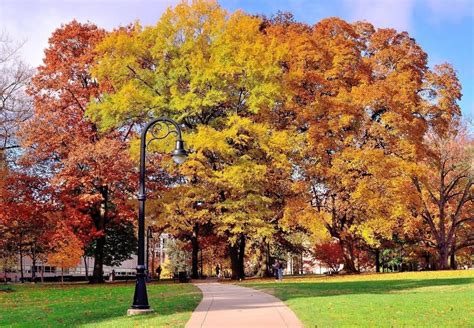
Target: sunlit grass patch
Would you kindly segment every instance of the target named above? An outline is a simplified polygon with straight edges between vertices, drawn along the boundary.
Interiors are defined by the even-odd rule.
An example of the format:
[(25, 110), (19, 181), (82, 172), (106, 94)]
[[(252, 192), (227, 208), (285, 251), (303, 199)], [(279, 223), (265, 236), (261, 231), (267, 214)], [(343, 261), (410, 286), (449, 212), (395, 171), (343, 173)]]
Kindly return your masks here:
[(399, 326), (422, 327), (474, 327), (474, 271), (439, 271), (437, 272), (414, 272), (387, 274), (353, 275), (324, 277), (288, 278), (280, 282), (269, 280), (248, 281), (243, 285), (260, 289), (275, 295), (287, 303), (307, 327), (388, 327)]

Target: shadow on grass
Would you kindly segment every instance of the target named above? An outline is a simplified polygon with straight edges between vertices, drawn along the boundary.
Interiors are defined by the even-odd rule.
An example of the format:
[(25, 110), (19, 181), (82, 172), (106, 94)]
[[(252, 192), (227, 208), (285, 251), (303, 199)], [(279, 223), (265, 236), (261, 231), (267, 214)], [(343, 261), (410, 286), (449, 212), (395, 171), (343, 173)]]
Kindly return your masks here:
[(420, 280), (414, 279), (392, 280), (383, 280), (335, 282), (326, 281), (322, 282), (309, 282), (271, 283), (246, 283), (245, 286), (256, 288), (274, 294), (284, 301), (294, 298), (309, 297), (323, 297), (340, 295), (359, 294), (384, 294), (426, 287), (437, 287), (463, 285), (474, 283), (474, 278), (450, 278), (448, 279), (428, 279)]
[(14, 293), (0, 293), (0, 322), (8, 326), (21, 327), (63, 326), (68, 327), (83, 325), (102, 325), (101, 322), (113, 321), (115, 326), (125, 326), (120, 322), (128, 323), (139, 322), (143, 319), (148, 320), (153, 317), (160, 321), (160, 317), (187, 313), (192, 312), (202, 298), (198, 289), (191, 285), (173, 284), (148, 284), (148, 292), (149, 302), (156, 312), (150, 315), (136, 317), (132, 320), (126, 317), (126, 312), (132, 301), (134, 289), (134, 284), (108, 284), (106, 285), (66, 285), (62, 287), (57, 285), (25, 286), (13, 286)]
[(14, 290), (11, 286), (5, 285), (1, 286), (0, 287), (0, 293), (10, 293), (14, 291)]

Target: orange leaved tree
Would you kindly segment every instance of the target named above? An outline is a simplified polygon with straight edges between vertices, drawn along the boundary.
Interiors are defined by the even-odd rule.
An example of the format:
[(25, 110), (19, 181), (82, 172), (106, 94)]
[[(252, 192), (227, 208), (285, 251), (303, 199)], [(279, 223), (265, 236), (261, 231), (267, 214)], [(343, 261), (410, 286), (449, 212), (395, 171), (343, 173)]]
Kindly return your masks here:
[(67, 269), (76, 267), (80, 263), (81, 257), (83, 254), (83, 244), (73, 233), (68, 233), (63, 235), (61, 239), (56, 241), (54, 247), (54, 251), (48, 255), (48, 263), (51, 265), (61, 269), (61, 282), (64, 282), (64, 270)]
[(305, 135), (307, 146), (297, 163), (301, 181), (307, 182), (306, 191), (300, 195), (315, 209), (314, 214), (315, 219), (321, 220), (332, 238), (338, 240), (343, 250), (345, 271), (352, 272), (356, 271), (354, 246), (363, 243), (375, 248), (381, 239), (390, 238), (396, 223), (412, 214), (403, 209), (404, 197), (411, 196), (404, 192), (410, 177), (403, 174), (407, 165), (415, 164), (423, 155), (423, 140), (428, 128), (441, 129), (461, 113), (456, 101), (460, 98), (459, 84), (453, 70), (447, 65), (430, 70), (427, 65), (427, 55), (408, 33), (387, 29), (376, 29), (369, 23), (348, 23), (338, 18), (325, 19), (312, 26), (293, 22), (291, 16), (281, 16), (269, 22), (265, 29), (267, 34), (289, 49), (289, 54), (282, 64), (287, 72), (284, 80), (287, 96), (283, 109)]

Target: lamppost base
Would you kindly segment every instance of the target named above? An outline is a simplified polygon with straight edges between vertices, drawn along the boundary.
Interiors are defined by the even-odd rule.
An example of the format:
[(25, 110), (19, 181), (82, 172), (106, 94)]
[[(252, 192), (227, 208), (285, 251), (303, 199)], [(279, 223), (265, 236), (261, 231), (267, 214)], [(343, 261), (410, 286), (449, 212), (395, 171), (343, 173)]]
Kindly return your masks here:
[(149, 314), (154, 312), (154, 310), (150, 308), (148, 309), (135, 309), (131, 308), (127, 310), (127, 316), (131, 316), (145, 314)]

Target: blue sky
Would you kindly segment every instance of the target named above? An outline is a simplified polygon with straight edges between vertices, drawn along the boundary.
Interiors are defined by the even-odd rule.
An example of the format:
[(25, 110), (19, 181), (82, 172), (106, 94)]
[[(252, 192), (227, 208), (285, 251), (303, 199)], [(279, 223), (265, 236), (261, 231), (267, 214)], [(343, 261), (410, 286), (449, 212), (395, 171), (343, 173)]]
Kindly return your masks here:
[[(231, 11), (242, 9), (249, 13), (261, 13), (270, 15), (279, 11), (291, 11), (297, 20), (313, 24), (326, 17), (337, 16), (351, 22), (364, 19), (372, 23), (377, 27), (391, 27), (409, 32), (429, 55), (429, 66), (445, 62), (453, 63), (463, 86), (463, 98), (460, 104), (464, 115), (474, 119), (474, 0), (299, 0), (221, 0), (219, 4)], [(7, 32), (13, 40), (26, 41), (22, 53), (24, 59), (33, 66), (39, 65), (50, 34), (62, 23), (66, 23), (75, 18), (83, 22), (89, 21), (107, 29), (127, 24), (138, 19), (146, 25), (155, 23), (167, 7), (179, 2), (175, 0), (10, 0), (0, 0), (0, 31)]]

